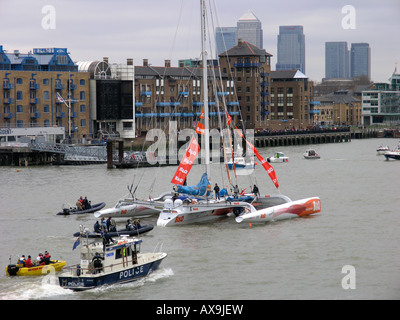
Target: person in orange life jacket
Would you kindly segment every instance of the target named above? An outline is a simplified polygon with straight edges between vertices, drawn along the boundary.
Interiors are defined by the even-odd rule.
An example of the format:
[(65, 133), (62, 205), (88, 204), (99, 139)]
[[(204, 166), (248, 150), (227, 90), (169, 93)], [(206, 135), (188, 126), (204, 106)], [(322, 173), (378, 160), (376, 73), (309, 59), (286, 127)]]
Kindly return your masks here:
[(31, 256), (29, 255), (28, 254), (28, 258), (25, 262), (25, 266), (26, 268), (30, 268), (34, 266), (34, 265), (31, 260)]
[(50, 259), (51, 257), (49, 253), (47, 252), (49, 251), (45, 251), (44, 259), (43, 259), (46, 265), (50, 264), (51, 263)]

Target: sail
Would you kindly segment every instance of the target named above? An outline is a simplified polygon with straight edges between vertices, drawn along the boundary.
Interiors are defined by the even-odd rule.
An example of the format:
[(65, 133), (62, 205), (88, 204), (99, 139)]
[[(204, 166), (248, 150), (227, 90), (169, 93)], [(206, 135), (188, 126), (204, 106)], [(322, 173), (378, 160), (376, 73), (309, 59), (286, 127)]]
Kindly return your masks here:
[(253, 151), (257, 158), (261, 163), (264, 168), (267, 172), (272, 181), (275, 185), (278, 190), (279, 187), (279, 183), (277, 178), (276, 173), (273, 167), (260, 155), (258, 151), (250, 142), (246, 140), (242, 133), (241, 133), (237, 127), (236, 128), (236, 129), (239, 134), (246, 142)]
[(200, 147), (195, 137), (193, 137), (191, 142), (173, 178), (170, 182), (177, 185), (183, 185), (184, 181), (185, 181), (188, 174), (191, 169), (200, 149)]
[(201, 196), (205, 195), (207, 191), (207, 187), (211, 185), (207, 177), (207, 173), (204, 173), (201, 178), (200, 182), (196, 185), (192, 186), (185, 186), (177, 185), (176, 189), (175, 190), (179, 193), (180, 193), (197, 196)]

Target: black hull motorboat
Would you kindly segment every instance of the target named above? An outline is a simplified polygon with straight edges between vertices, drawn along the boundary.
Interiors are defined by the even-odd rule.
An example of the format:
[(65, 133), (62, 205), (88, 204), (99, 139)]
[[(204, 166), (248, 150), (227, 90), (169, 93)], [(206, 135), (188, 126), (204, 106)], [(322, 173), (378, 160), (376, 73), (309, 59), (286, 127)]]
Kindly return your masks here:
[(105, 202), (101, 202), (93, 205), (89, 208), (84, 210), (79, 210), (75, 207), (65, 208), (62, 209), (62, 211), (58, 212), (57, 215), (65, 215), (80, 214), (93, 213), (104, 208), (106, 204)]
[[(113, 237), (126, 236), (137, 236), (138, 234), (142, 234), (150, 231), (154, 228), (152, 224), (142, 225), (139, 229), (129, 230), (125, 229), (113, 232), (108, 232), (109, 236)], [(102, 234), (97, 232), (88, 232), (90, 233), (85, 233), (84, 237), (93, 238), (102, 238)], [(73, 236), (77, 237), (81, 235), (80, 231), (75, 233), (74, 232)]]

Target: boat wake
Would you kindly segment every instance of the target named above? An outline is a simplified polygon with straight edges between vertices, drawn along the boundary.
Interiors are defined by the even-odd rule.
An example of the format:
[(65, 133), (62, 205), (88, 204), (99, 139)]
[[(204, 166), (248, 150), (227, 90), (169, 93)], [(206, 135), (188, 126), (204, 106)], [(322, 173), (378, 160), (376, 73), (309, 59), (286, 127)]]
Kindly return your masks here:
[[(67, 290), (59, 286), (58, 280), (57, 276), (48, 275), (40, 279), (11, 279), (14, 280), (22, 280), (23, 283), (19, 282), (14, 284), (15, 290), (11, 293), (0, 293), (0, 300), (26, 300), (49, 299), (63, 299), (67, 296), (83, 294), (71, 290)], [(149, 282), (155, 282), (159, 280), (168, 278), (174, 275), (172, 268), (160, 268), (149, 275), (136, 281), (122, 285), (125, 287), (135, 288), (140, 287)], [(105, 292), (111, 290), (121, 290), (121, 283), (97, 288), (90, 290), (93, 293), (100, 292)]]
[(72, 291), (60, 287), (58, 281), (58, 277), (50, 274), (39, 278), (33, 278), (17, 279), (13, 278), (12, 280), (17, 282), (14, 285), (15, 289), (12, 293), (0, 294), (0, 300), (25, 300), (48, 299), (54, 299), (61, 298), (61, 296), (69, 295), (73, 293)]

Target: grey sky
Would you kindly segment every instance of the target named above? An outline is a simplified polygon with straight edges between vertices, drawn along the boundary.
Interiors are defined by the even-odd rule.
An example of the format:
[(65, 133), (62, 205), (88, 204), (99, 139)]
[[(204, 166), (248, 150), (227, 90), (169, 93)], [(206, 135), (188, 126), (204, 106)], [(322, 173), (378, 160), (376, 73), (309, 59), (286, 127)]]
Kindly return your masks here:
[[(125, 62), (127, 58), (134, 58), (134, 65), (141, 65), (145, 57), (153, 65), (163, 65), (165, 59), (170, 59), (175, 67), (178, 59), (200, 57), (200, 25), (199, 0), (149, 0), (143, 1), (116, 0), (112, 1), (96, 0), (0, 0), (0, 43), (5, 50), (26, 52), (38, 47), (63, 47), (68, 49), (74, 61), (100, 60), (108, 56), (111, 63)], [(214, 27), (236, 26), (236, 22), (247, 10), (251, 10), (261, 21), (264, 33), (264, 49), (273, 55), (272, 69), (275, 69), (277, 49), (277, 37), (280, 25), (303, 25), (306, 38), (306, 73), (312, 80), (321, 81), (325, 74), (325, 41), (347, 41), (349, 46), (354, 42), (366, 42), (370, 44), (372, 60), (372, 80), (378, 82), (386, 82), (394, 70), (396, 61), (400, 63), (400, 1), (394, 0), (374, 1), (370, 0), (334, 1), (308, 0), (299, 1), (291, 0), (266, 1), (261, 0), (236, 1), (232, 0), (213, 0)], [(342, 22), (346, 15), (342, 13), (342, 8), (350, 3), (355, 9), (356, 29), (343, 29)], [(48, 21), (46, 12), (42, 14), (42, 9), (47, 5), (54, 6), (56, 29), (45, 29), (42, 25), (43, 20)]]

